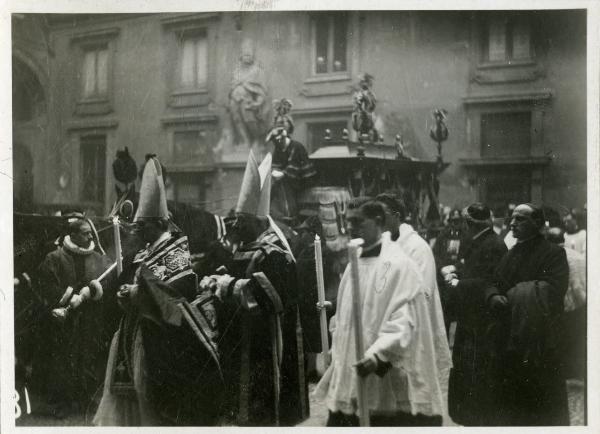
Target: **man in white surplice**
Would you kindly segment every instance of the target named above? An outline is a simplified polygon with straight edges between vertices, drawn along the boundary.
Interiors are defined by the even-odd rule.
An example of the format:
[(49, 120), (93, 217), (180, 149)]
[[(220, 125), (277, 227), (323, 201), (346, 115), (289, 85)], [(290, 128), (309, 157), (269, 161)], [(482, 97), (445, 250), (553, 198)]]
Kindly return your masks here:
[(390, 193), (383, 193), (376, 197), (377, 201), (382, 202), (386, 208), (386, 215), (385, 228), (390, 232), (392, 240), (397, 242), (404, 252), (417, 264), (426, 288), (426, 298), (428, 303), (429, 315), (434, 341), (435, 356), (438, 379), (444, 395), (444, 417), (448, 422), (447, 409), (447, 395), (449, 374), (452, 362), (445, 326), (443, 313), (436, 275), (436, 264), (432, 250), (428, 243), (405, 221), (408, 212), (403, 202)]
[(348, 206), (347, 219), (350, 236), (364, 238), (364, 246), (360, 251), (359, 266), (361, 318), (365, 351), (364, 357), (357, 361), (355, 357), (350, 269), (346, 269), (339, 288), (337, 310), (330, 323), (332, 338), (332, 362), (314, 391), (318, 398), (324, 399), (329, 411), (328, 426), (358, 426), (356, 392), (357, 374), (366, 377), (367, 401), (372, 426), (414, 426), (441, 425), (444, 404), (436, 367), (434, 340), (426, 295), (427, 291), (417, 264), (404, 253), (398, 244), (392, 241), (388, 232), (384, 233), (385, 207), (381, 202), (354, 200)]

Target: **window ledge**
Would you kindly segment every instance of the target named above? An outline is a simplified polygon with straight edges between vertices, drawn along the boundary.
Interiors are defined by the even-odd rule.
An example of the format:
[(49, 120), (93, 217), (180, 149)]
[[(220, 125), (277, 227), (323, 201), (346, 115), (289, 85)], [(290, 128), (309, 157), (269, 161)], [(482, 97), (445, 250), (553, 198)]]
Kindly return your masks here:
[(81, 99), (76, 104), (75, 114), (80, 116), (97, 115), (103, 115), (111, 113), (113, 111), (111, 102), (107, 99)]
[(208, 94), (208, 88), (192, 88), (190, 89), (177, 89), (171, 92), (172, 97), (173, 96), (178, 96), (195, 95), (199, 95)]
[(493, 158), (475, 158), (469, 159), (467, 158), (458, 160), (460, 164), (470, 167), (481, 167), (483, 168), (491, 166), (504, 166), (509, 165), (532, 166), (541, 166), (548, 165), (552, 160), (552, 158), (548, 156), (544, 156), (540, 157), (525, 157)]
[(308, 78), (304, 80), (304, 83), (310, 84), (311, 83), (335, 82), (340, 81), (350, 81), (351, 77), (349, 73), (344, 73), (342, 74), (325, 74), (315, 75)]
[(120, 32), (120, 28), (116, 27), (111, 27), (111, 28), (89, 31), (75, 34), (71, 36), (71, 43), (83, 43), (92, 41), (93, 42), (103, 42), (112, 39), (116, 38)]
[(205, 123), (216, 123), (218, 120), (218, 115), (211, 113), (202, 113), (204, 114), (182, 115), (178, 115), (168, 116), (161, 118), (161, 122), (163, 125), (180, 124), (189, 124), (196, 123), (200, 124)]
[(531, 59), (513, 60), (497, 62), (482, 62), (476, 67), (479, 69), (493, 69), (508, 68), (528, 66), (535, 66), (536, 62), (534, 59), (530, 58)]
[(523, 92), (515, 92), (503, 94), (491, 94), (471, 95), (463, 97), (463, 101), (466, 105), (495, 103), (512, 102), (524, 101), (525, 102), (548, 100), (552, 98), (553, 93), (551, 89), (545, 89), (541, 90), (534, 90)]
[(119, 121), (116, 119), (92, 119), (90, 120), (82, 120), (78, 121), (74, 120), (67, 123), (67, 130), (97, 129), (113, 129), (118, 127)]
[(80, 105), (87, 105), (104, 104), (108, 104), (110, 99), (106, 98), (85, 98), (83, 99), (78, 100), (77, 104)]

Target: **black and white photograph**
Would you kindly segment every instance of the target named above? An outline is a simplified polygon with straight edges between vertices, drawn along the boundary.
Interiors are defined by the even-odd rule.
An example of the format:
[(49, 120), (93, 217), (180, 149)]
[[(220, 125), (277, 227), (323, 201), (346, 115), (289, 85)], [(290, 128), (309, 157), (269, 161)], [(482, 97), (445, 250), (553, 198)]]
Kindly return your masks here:
[(2, 182), (7, 192), (1, 218), (7, 244), (2, 274), (13, 275), (12, 286), (1, 286), (2, 372), (2, 428), (20, 431), (32, 427), (154, 427), (588, 427), (598, 417), (588, 372), (593, 349), (589, 342), (594, 313), (587, 301), (588, 265), (597, 262), (598, 176), (598, 50), (597, 5), (590, 1), (521, 4), (496, 2), (462, 9), (432, 1), (426, 9), (380, 9), (375, 1), (306, 9), (300, 4), (278, 8), (278, 1), (203, 2), (177, 10), (143, 7), (51, 11), (12, 4), (3, 27), (9, 37), (3, 85), (12, 102), (2, 100), (9, 130), (2, 136)]

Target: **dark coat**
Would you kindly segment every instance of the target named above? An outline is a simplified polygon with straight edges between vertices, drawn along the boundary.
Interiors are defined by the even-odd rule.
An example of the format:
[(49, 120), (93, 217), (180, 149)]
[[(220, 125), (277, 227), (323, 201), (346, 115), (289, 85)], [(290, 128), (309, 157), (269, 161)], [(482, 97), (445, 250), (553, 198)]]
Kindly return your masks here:
[[(108, 258), (95, 252), (85, 255), (75, 254), (59, 246), (55, 251), (48, 254), (40, 266), (38, 277), (38, 289), (44, 304), (40, 320), (42, 325), (38, 340), (38, 352), (34, 359), (34, 382), (52, 404), (75, 402), (85, 405), (102, 380), (103, 362), (108, 351), (108, 342), (104, 333), (103, 302), (88, 302), (83, 304), (75, 311), (71, 311), (66, 320), (61, 322), (52, 316), (52, 309), (59, 307), (59, 301), (69, 285), (77, 292), (92, 280), (97, 278), (108, 266), (110, 262)], [(109, 287), (103, 280), (104, 290)]]
[[(541, 235), (514, 246), (501, 260), (495, 274), (494, 285), (486, 291), (488, 305), (493, 295), (498, 294), (508, 296), (508, 308), (493, 313), (495, 317), (491, 333), (494, 345), (492, 355), (497, 384), (500, 388), (496, 402), (499, 425), (528, 426), (565, 425), (569, 423), (565, 381), (562, 371), (558, 348), (558, 340), (564, 297), (568, 284), (569, 270), (564, 249), (547, 241)], [(528, 281), (526, 287), (521, 284)]]
[(488, 341), (486, 334), (491, 319), (485, 308), (485, 290), (492, 281), (496, 265), (507, 251), (506, 244), (489, 228), (474, 240), (464, 244), (458, 272), (459, 284), (454, 288), (449, 289), (448, 306), (457, 322), (453, 352), (453, 368), (450, 373), (449, 388), (449, 414), (455, 422), (468, 426), (476, 426), (489, 425), (492, 418), (493, 409), (491, 403), (493, 389), (489, 385), (487, 368)]

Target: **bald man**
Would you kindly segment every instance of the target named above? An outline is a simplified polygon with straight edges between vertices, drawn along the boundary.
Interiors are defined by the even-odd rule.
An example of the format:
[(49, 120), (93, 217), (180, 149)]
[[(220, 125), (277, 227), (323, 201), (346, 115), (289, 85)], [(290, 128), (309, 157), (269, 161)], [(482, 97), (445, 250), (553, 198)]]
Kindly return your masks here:
[(521, 204), (513, 211), (510, 226), (517, 243), (500, 261), (494, 276), (493, 285), (486, 290), (486, 304), (493, 319), (493, 325), (490, 329), (489, 341), (493, 347), (493, 362), (490, 367), (491, 375), (495, 377), (497, 388), (494, 392), (497, 407), (498, 425), (527, 426), (569, 425), (565, 380), (562, 373), (558, 349), (559, 323), (563, 309), (563, 301), (568, 285), (569, 269), (564, 249), (547, 241), (541, 233), (545, 220), (542, 209), (532, 204)]

